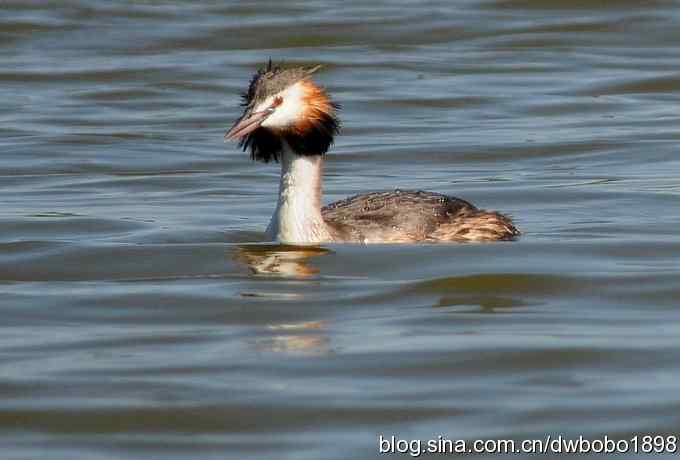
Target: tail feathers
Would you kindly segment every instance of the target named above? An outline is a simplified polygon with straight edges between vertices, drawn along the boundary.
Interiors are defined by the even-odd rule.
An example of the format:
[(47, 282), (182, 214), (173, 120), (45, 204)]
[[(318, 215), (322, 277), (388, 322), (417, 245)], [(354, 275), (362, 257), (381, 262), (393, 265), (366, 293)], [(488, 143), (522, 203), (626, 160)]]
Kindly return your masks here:
[(450, 221), (441, 225), (427, 238), (432, 241), (480, 242), (488, 241), (511, 240), (520, 235), (520, 232), (515, 226), (510, 218), (500, 213), (474, 209), (466, 211), (457, 215)]

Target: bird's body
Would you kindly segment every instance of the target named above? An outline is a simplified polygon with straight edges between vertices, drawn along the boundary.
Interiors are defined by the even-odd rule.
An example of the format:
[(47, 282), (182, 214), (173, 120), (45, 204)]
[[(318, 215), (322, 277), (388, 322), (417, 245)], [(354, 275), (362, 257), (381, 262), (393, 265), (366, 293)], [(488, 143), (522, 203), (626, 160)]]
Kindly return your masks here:
[(358, 195), (330, 204), (322, 209), (322, 215), (327, 223), (344, 231), (342, 241), (369, 243), (461, 242), (468, 241), (482, 241), (510, 239), (518, 234), (511, 222), (508, 218), (498, 213), (479, 210), (469, 203), (461, 199), (433, 192), (396, 190), (388, 192), (375, 192), (368, 194)]
[(253, 159), (267, 162), (273, 160), (281, 162), (281, 176), (277, 206), (266, 232), (272, 240), (298, 244), (331, 242), (380, 243), (451, 242), (509, 240), (520, 234), (509, 218), (499, 213), (481, 210), (461, 199), (432, 192), (399, 190), (358, 195), (321, 207), (323, 167), (324, 155), (332, 143), (339, 125), (336, 115), (337, 105), (332, 102), (323, 89), (315, 85), (309, 77), (315, 69), (308, 71), (299, 68), (287, 70), (273, 69), (270, 64), (268, 69), (259, 71), (252, 81), (248, 92), (244, 95), (246, 110), (243, 116), (227, 134), (228, 138), (239, 138), (243, 147), (250, 150)]

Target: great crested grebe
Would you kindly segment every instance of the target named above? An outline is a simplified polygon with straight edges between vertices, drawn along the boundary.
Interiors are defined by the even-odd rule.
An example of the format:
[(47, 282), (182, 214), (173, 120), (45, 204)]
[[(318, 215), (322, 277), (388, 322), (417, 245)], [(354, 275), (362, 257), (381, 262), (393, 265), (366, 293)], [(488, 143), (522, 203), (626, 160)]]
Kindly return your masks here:
[(338, 105), (332, 101), (326, 91), (311, 80), (311, 76), (320, 66), (309, 69), (299, 67), (287, 69), (272, 66), (271, 60), (268, 66), (255, 74), (243, 98), (244, 114), (225, 135), (225, 139), (238, 140), (244, 151), (250, 150), (251, 159), (267, 163), (272, 160), (282, 163), (278, 203), (267, 230), (267, 236), (280, 242), (297, 244), (331, 242), (377, 243), (449, 242), (511, 240), (520, 233), (509, 218), (499, 213), (481, 210), (461, 199), (432, 192), (410, 191), (377, 192), (355, 196), (321, 207), (323, 165), (324, 157), (339, 130)]

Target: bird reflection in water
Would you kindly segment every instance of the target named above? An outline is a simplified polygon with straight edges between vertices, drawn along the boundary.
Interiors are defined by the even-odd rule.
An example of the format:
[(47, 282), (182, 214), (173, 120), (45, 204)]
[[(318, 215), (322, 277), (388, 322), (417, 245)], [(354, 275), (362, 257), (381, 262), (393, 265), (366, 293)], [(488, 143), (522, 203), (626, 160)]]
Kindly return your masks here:
[(260, 275), (273, 275), (301, 279), (319, 276), (319, 269), (310, 263), (311, 258), (331, 254), (330, 250), (315, 246), (269, 245), (242, 245), (237, 247), (236, 254), (236, 260), (246, 265), (253, 274)]
[[(241, 245), (236, 248), (234, 259), (247, 267), (253, 275), (296, 279), (312, 279), (319, 276), (319, 269), (311, 263), (311, 259), (333, 253), (330, 250), (314, 246), (270, 245), (261, 245)], [(295, 355), (318, 356), (332, 353), (331, 341), (327, 333), (328, 322), (324, 320), (316, 321), (293, 322), (268, 324), (255, 341), (254, 348), (259, 352), (268, 352)], [(250, 297), (275, 301), (287, 301), (302, 300), (303, 294), (296, 290), (296, 293), (268, 292), (255, 292), (241, 293), (242, 297)]]
[(326, 321), (312, 321), (314, 322), (291, 323), (282, 323), (267, 326), (267, 330), (274, 334), (269, 337), (259, 339), (255, 347), (257, 351), (300, 355), (317, 356), (330, 354), (332, 351), (329, 337), (325, 332), (328, 325)]

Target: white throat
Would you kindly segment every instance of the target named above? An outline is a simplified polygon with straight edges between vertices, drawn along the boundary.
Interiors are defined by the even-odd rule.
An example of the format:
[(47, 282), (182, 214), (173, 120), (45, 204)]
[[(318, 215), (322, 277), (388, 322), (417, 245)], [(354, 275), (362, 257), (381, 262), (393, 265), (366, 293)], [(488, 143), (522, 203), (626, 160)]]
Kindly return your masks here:
[(280, 158), (281, 166), (281, 173), (278, 203), (267, 230), (268, 237), (279, 242), (296, 244), (315, 243), (332, 240), (327, 224), (323, 221), (321, 213), (322, 177), (323, 171), (323, 159), (321, 155), (307, 156), (297, 155), (284, 140), (283, 150)]

